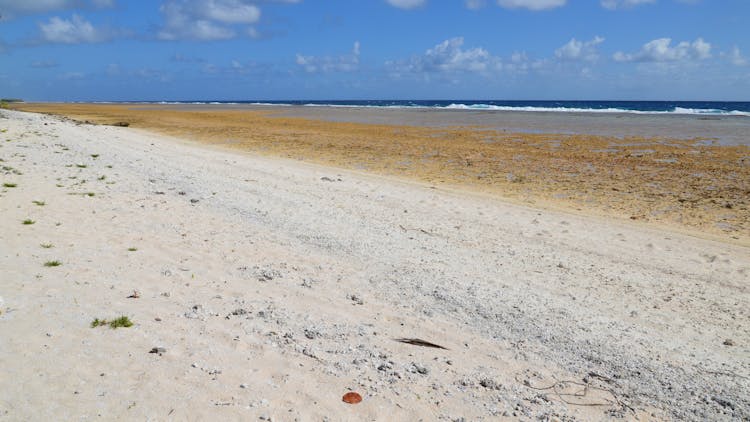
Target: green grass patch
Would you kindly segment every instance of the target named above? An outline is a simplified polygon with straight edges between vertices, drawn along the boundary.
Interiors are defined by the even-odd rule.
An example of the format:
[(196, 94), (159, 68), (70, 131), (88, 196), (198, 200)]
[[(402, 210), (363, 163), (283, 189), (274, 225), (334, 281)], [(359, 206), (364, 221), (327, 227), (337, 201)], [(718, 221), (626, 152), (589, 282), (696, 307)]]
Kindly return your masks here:
[(13, 188), (17, 187), (17, 184), (13, 183), (3, 183), (3, 187), (8, 188)]
[(53, 261), (48, 261), (44, 263), (44, 266), (47, 267), (57, 267), (62, 265), (63, 264), (59, 261), (55, 260)]
[(138, 249), (134, 247), (131, 247), (127, 249), (130, 252), (134, 252), (138, 250)]
[(90, 156), (95, 159), (99, 157), (99, 154), (91, 154)]
[(113, 329), (124, 327), (125, 328), (133, 326), (133, 322), (126, 316), (122, 316), (110, 321), (103, 319), (95, 318), (91, 323), (91, 328), (95, 328), (101, 326), (108, 326)]
[(43, 206), (47, 204), (43, 201), (34, 200), (33, 202), (32, 200), (32, 203), (38, 206)]
[(93, 192), (88, 192), (83, 195), (90, 197), (94, 197), (95, 195), (95, 193)]
[(47, 249), (53, 248), (55, 246), (51, 243), (43, 243), (39, 245), (42, 246), (40, 247)]
[(99, 318), (95, 318), (91, 323), (91, 328), (95, 328), (100, 326), (104, 326), (108, 324), (109, 323), (105, 320), (100, 320)]
[(99, 177), (98, 176), (97, 180), (102, 181), (106, 179), (106, 175), (103, 175)]
[(21, 223), (24, 225), (31, 225), (35, 224), (35, 221), (30, 219), (26, 219)]
[(76, 164), (76, 167), (80, 168), (84, 169), (82, 168), (87, 168), (87, 165), (85, 164)]

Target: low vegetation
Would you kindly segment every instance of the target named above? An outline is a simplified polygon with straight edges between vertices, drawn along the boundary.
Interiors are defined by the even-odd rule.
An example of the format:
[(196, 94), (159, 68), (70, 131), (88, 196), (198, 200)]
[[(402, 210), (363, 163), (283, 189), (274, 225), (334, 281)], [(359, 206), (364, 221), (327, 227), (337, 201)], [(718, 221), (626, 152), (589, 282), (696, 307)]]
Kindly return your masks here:
[(101, 326), (108, 326), (113, 329), (124, 327), (124, 328), (131, 327), (134, 323), (126, 316), (122, 316), (110, 321), (103, 319), (95, 318), (91, 323), (91, 327), (94, 328)]
[(62, 265), (63, 264), (59, 261), (55, 260), (53, 261), (48, 261), (44, 263), (44, 266), (47, 267), (57, 267)]
[(26, 219), (21, 223), (24, 225), (31, 225), (35, 224), (35, 221), (30, 219)]

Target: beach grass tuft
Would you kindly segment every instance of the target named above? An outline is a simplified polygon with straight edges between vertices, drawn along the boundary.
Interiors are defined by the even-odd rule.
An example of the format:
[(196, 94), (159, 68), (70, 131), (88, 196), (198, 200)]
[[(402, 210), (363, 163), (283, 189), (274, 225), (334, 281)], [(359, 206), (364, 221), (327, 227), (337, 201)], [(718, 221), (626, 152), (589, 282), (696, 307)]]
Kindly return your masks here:
[(90, 156), (95, 159), (99, 157), (99, 154), (91, 154)]
[(47, 249), (53, 248), (55, 246), (51, 243), (43, 243), (39, 245), (42, 246), (40, 247)]
[(26, 219), (21, 223), (24, 225), (31, 225), (35, 224), (35, 221), (30, 219)]
[(43, 206), (47, 204), (43, 201), (34, 200), (33, 202), (32, 200), (32, 203), (38, 206)]
[(124, 327), (126, 328), (133, 326), (133, 322), (126, 316), (120, 316), (120, 317), (110, 321), (103, 319), (95, 318), (91, 323), (91, 328), (95, 328), (101, 326), (108, 326), (113, 329)]
[(3, 187), (8, 188), (13, 188), (17, 187), (17, 184), (15, 183), (3, 183)]
[(48, 261), (44, 263), (44, 266), (47, 267), (57, 267), (62, 265), (62, 263), (61, 262), (57, 260), (52, 260), (54, 261)]
[(121, 327), (126, 327), (124, 328), (130, 327), (134, 324), (133, 323), (127, 316), (121, 316), (114, 320), (110, 321), (109, 326), (114, 329)]
[(87, 168), (87, 165), (85, 164), (76, 164), (76, 167), (81, 168)]
[(130, 252), (134, 252), (138, 250), (138, 249), (134, 247), (131, 247), (127, 249)]
[(95, 195), (95, 193), (93, 192), (88, 192), (83, 195), (90, 197), (94, 197)]
[(96, 180), (102, 181), (106, 179), (106, 175), (103, 175), (97, 178), (99, 179)]

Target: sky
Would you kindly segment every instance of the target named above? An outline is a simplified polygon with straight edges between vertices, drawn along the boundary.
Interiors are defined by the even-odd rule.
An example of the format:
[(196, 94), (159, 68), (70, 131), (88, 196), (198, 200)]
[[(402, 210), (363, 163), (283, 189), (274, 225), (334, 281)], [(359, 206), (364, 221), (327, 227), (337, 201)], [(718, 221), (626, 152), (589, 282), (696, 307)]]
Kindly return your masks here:
[(0, 96), (45, 101), (103, 101), (449, 99), (549, 100), (707, 100), (750, 101), (750, 0), (187, 0), (0, 0)]

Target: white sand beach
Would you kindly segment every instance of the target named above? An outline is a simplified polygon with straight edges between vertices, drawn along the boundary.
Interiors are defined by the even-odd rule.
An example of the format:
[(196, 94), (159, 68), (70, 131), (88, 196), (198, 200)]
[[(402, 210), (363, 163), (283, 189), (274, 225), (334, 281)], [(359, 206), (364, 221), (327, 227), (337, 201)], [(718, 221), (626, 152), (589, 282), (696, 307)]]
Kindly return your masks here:
[[(4, 110), (0, 112), (0, 184), (0, 416), (0, 420), (245, 420), (308, 421), (683, 420), (750, 420), (750, 249), (622, 221), (529, 208), (480, 195), (458, 192), (403, 180), (226, 150), (130, 128), (78, 124), (51, 116)], [(129, 328), (90, 327), (95, 318), (110, 320), (125, 315), (135, 324)], [(363, 395), (361, 404), (345, 404), (341, 397), (351, 390)], [(405, 338), (422, 340), (445, 347), (440, 349), (396, 341)]]

